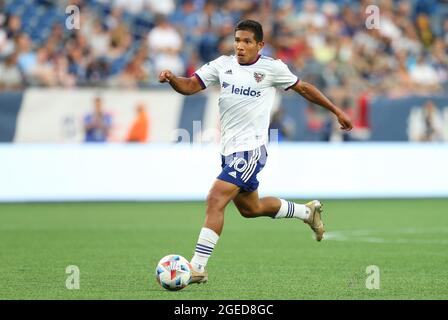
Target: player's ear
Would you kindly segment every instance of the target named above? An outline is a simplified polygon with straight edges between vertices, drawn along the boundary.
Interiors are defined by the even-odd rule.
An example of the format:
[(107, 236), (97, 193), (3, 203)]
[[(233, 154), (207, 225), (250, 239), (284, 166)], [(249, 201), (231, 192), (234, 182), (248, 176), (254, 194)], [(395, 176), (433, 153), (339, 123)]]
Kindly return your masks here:
[(258, 50), (259, 51), (263, 48), (265, 43), (263, 42), (265, 41), (259, 41), (261, 42), (257, 42)]

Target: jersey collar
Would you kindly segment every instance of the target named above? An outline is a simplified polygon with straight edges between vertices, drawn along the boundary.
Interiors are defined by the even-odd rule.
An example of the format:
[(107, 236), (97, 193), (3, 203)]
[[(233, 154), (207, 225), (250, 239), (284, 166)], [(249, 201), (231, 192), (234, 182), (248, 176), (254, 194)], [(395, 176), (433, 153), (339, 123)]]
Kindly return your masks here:
[(261, 56), (262, 55), (258, 54), (257, 58), (252, 62), (244, 64), (238, 63), (242, 66), (247, 66), (255, 64), (260, 58)]

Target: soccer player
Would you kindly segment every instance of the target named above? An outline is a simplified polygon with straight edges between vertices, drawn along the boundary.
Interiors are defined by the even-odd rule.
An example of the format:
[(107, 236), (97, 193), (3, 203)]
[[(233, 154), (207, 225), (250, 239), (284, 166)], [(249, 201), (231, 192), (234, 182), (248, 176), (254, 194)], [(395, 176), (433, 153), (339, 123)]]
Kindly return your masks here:
[(200, 232), (194, 255), (191, 261), (192, 267), (192, 276), (191, 283), (205, 283), (208, 279), (208, 274), (205, 268), (209, 258), (222, 232), (224, 220), (224, 209), (232, 200), (243, 217), (250, 218), (265, 216), (277, 219), (284, 218), (297, 218), (310, 226), (314, 233), (317, 241), (321, 241), (324, 233), (324, 227), (321, 217), (322, 205), (317, 199), (305, 204), (299, 204), (274, 197), (259, 198), (257, 175), (265, 165), (267, 157), (266, 145), (268, 141), (268, 131), (271, 108), (274, 102), (276, 88), (292, 89), (308, 100), (331, 111), (337, 118), (342, 130), (351, 130), (352, 124), (347, 115), (330, 101), (314, 86), (297, 78), (281, 60), (277, 60), (258, 54), (264, 45), (262, 25), (252, 20), (243, 20), (237, 24), (234, 34), (234, 44), (235, 56), (222, 56), (204, 65), (191, 78), (179, 77), (168, 70), (162, 71), (159, 76), (160, 83), (168, 82), (173, 89), (182, 95), (191, 95), (218, 83), (221, 91), (219, 102), (221, 129), (221, 148), (222, 170), (208, 193), (205, 222)]

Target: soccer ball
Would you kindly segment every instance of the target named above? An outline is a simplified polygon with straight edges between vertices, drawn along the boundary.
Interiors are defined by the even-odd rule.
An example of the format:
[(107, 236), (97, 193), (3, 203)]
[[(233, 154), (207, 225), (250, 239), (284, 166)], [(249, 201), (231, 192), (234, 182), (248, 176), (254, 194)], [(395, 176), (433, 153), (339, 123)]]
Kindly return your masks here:
[(189, 262), (183, 257), (179, 255), (174, 254), (170, 254), (162, 258), (157, 265), (156, 272), (156, 278), (159, 284), (164, 288), (170, 291), (177, 291), (182, 289), (186, 287), (189, 283), (191, 279), (191, 266)]

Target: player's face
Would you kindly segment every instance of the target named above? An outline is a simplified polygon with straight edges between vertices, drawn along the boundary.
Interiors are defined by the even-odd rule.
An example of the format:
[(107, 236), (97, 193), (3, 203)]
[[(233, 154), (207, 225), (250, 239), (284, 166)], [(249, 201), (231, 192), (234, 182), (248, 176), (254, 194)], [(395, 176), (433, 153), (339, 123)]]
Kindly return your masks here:
[(260, 51), (264, 44), (263, 42), (257, 42), (254, 37), (254, 33), (250, 31), (238, 30), (235, 34), (234, 45), (235, 55), (237, 59), (240, 64), (247, 64), (252, 62), (256, 60), (259, 51)]

